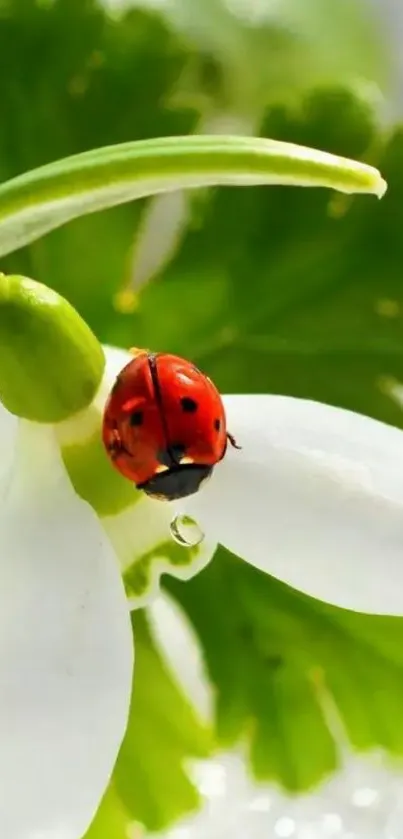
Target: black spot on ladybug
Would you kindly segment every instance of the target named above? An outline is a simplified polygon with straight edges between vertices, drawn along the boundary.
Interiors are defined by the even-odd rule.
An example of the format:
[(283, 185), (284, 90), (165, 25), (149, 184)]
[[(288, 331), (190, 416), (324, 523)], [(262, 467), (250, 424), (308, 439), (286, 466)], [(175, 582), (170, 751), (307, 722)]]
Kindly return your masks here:
[(185, 454), (186, 450), (186, 446), (181, 443), (175, 443), (170, 446), (170, 452), (173, 459), (177, 464)]
[(172, 468), (173, 462), (172, 457), (169, 449), (159, 449), (157, 453), (157, 458), (158, 462), (168, 468)]
[(220, 431), (221, 426), (221, 422), (218, 418), (214, 420), (214, 428), (217, 432)]
[(180, 401), (182, 409), (186, 412), (193, 413), (197, 411), (198, 406), (197, 402), (193, 399), (189, 397), (182, 397)]
[(157, 454), (158, 462), (167, 467), (172, 468), (179, 465), (181, 458), (185, 455), (186, 449), (185, 445), (181, 443), (174, 443), (166, 449), (160, 449)]
[(131, 426), (138, 426), (142, 425), (143, 421), (143, 413), (142, 411), (138, 411), (131, 414), (130, 417), (129, 421)]

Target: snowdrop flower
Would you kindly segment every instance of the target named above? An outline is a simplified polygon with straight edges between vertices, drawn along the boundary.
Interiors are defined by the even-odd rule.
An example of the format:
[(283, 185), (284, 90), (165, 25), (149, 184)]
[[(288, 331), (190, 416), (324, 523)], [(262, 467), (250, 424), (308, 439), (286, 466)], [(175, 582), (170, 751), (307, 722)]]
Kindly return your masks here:
[[(170, 515), (161, 505), (142, 507), (142, 496), (114, 472), (102, 448), (100, 427), (103, 405), (115, 372), (105, 365), (104, 354), (94, 335), (69, 305), (53, 291), (25, 278), (0, 276), (0, 558), (0, 836), (10, 839), (80, 839), (89, 827), (109, 781), (126, 728), (132, 687), (133, 641), (129, 608), (121, 568), (142, 554), (138, 577), (142, 590), (137, 603), (146, 601), (162, 570), (170, 567), (170, 558), (157, 557), (154, 568), (147, 569), (147, 554), (152, 558), (160, 536), (168, 540)], [(185, 578), (211, 558), (214, 548), (206, 544), (196, 553), (186, 551), (176, 573)], [(127, 546), (119, 526), (124, 522), (130, 535)]]
[[(403, 433), (380, 423), (330, 407), (274, 396), (231, 396), (225, 398), (229, 427), (243, 448), (227, 455), (204, 490), (177, 507), (147, 498), (111, 468), (99, 435), (104, 402), (116, 376), (130, 357), (125, 351), (106, 349), (105, 355), (92, 333), (70, 306), (53, 292), (27, 279), (0, 277), (0, 403), (0, 583), (0, 835), (12, 839), (80, 839), (91, 822), (110, 777), (126, 725), (132, 681), (133, 643), (122, 571), (132, 607), (147, 604), (158, 589), (160, 574), (166, 571), (186, 580), (212, 559), (218, 541), (254, 565), (315, 596), (343, 606), (373, 612), (403, 614), (401, 547), (403, 543)], [(178, 547), (170, 536), (171, 518), (182, 511), (192, 515), (206, 534), (203, 542), (191, 549)]]

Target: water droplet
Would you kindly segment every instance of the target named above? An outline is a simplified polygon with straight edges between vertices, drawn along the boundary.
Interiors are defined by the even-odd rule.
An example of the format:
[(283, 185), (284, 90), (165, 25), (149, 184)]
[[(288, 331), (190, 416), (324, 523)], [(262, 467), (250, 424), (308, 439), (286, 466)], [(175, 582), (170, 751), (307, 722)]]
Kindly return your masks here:
[(196, 521), (186, 514), (177, 514), (172, 520), (170, 524), (170, 530), (172, 538), (180, 545), (184, 547), (193, 548), (201, 544), (205, 537), (205, 535)]

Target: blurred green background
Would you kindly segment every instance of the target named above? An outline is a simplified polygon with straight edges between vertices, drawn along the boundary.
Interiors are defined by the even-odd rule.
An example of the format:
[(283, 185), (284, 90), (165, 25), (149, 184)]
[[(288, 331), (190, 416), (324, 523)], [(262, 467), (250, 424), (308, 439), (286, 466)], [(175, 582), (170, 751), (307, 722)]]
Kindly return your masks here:
[[(320, 400), (359, 411), (403, 428), (403, 414), (393, 386), (403, 379), (403, 134), (399, 125), (400, 95), (399, 58), (386, 5), (352, 0), (175, 0), (104, 5), (97, 0), (0, 0), (0, 177), (1, 181), (52, 160), (98, 146), (149, 137), (198, 132), (257, 134), (317, 147), (378, 165), (390, 185), (384, 200), (284, 187), (205, 190), (141, 201), (76, 221), (2, 260), (1, 270), (29, 275), (62, 292), (77, 308), (103, 341), (123, 346), (139, 345), (179, 353), (202, 365), (223, 392), (274, 392)], [(132, 717), (111, 788), (91, 833), (92, 839), (123, 839), (127, 823), (136, 821), (155, 831), (197, 805), (197, 795), (184, 769), (185, 757), (207, 755), (213, 744), (231, 745), (246, 737), (255, 774), (295, 792), (312, 787), (338, 764), (337, 747), (326, 721), (314, 674), (323, 673), (352, 745), (363, 750), (375, 746), (403, 755), (403, 629), (400, 620), (358, 616), (325, 607), (256, 572), (222, 550), (219, 559), (188, 585), (170, 581), (166, 587), (184, 608), (199, 635), (217, 698), (215, 732), (207, 732), (170, 678), (152, 641), (145, 614), (135, 614), (138, 660)]]

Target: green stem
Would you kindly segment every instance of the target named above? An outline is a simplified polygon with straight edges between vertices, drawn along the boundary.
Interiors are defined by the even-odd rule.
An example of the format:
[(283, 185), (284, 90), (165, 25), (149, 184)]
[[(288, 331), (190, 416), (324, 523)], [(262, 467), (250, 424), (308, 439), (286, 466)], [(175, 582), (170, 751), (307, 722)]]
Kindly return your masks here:
[(347, 193), (372, 193), (381, 198), (387, 186), (377, 170), (370, 166), (323, 152), (282, 142), (249, 137), (191, 136), (153, 139), (102, 148), (71, 157), (26, 173), (0, 186), (0, 256), (19, 248), (75, 218), (135, 199), (172, 190), (217, 185), (264, 185), (275, 184), (328, 187)]

